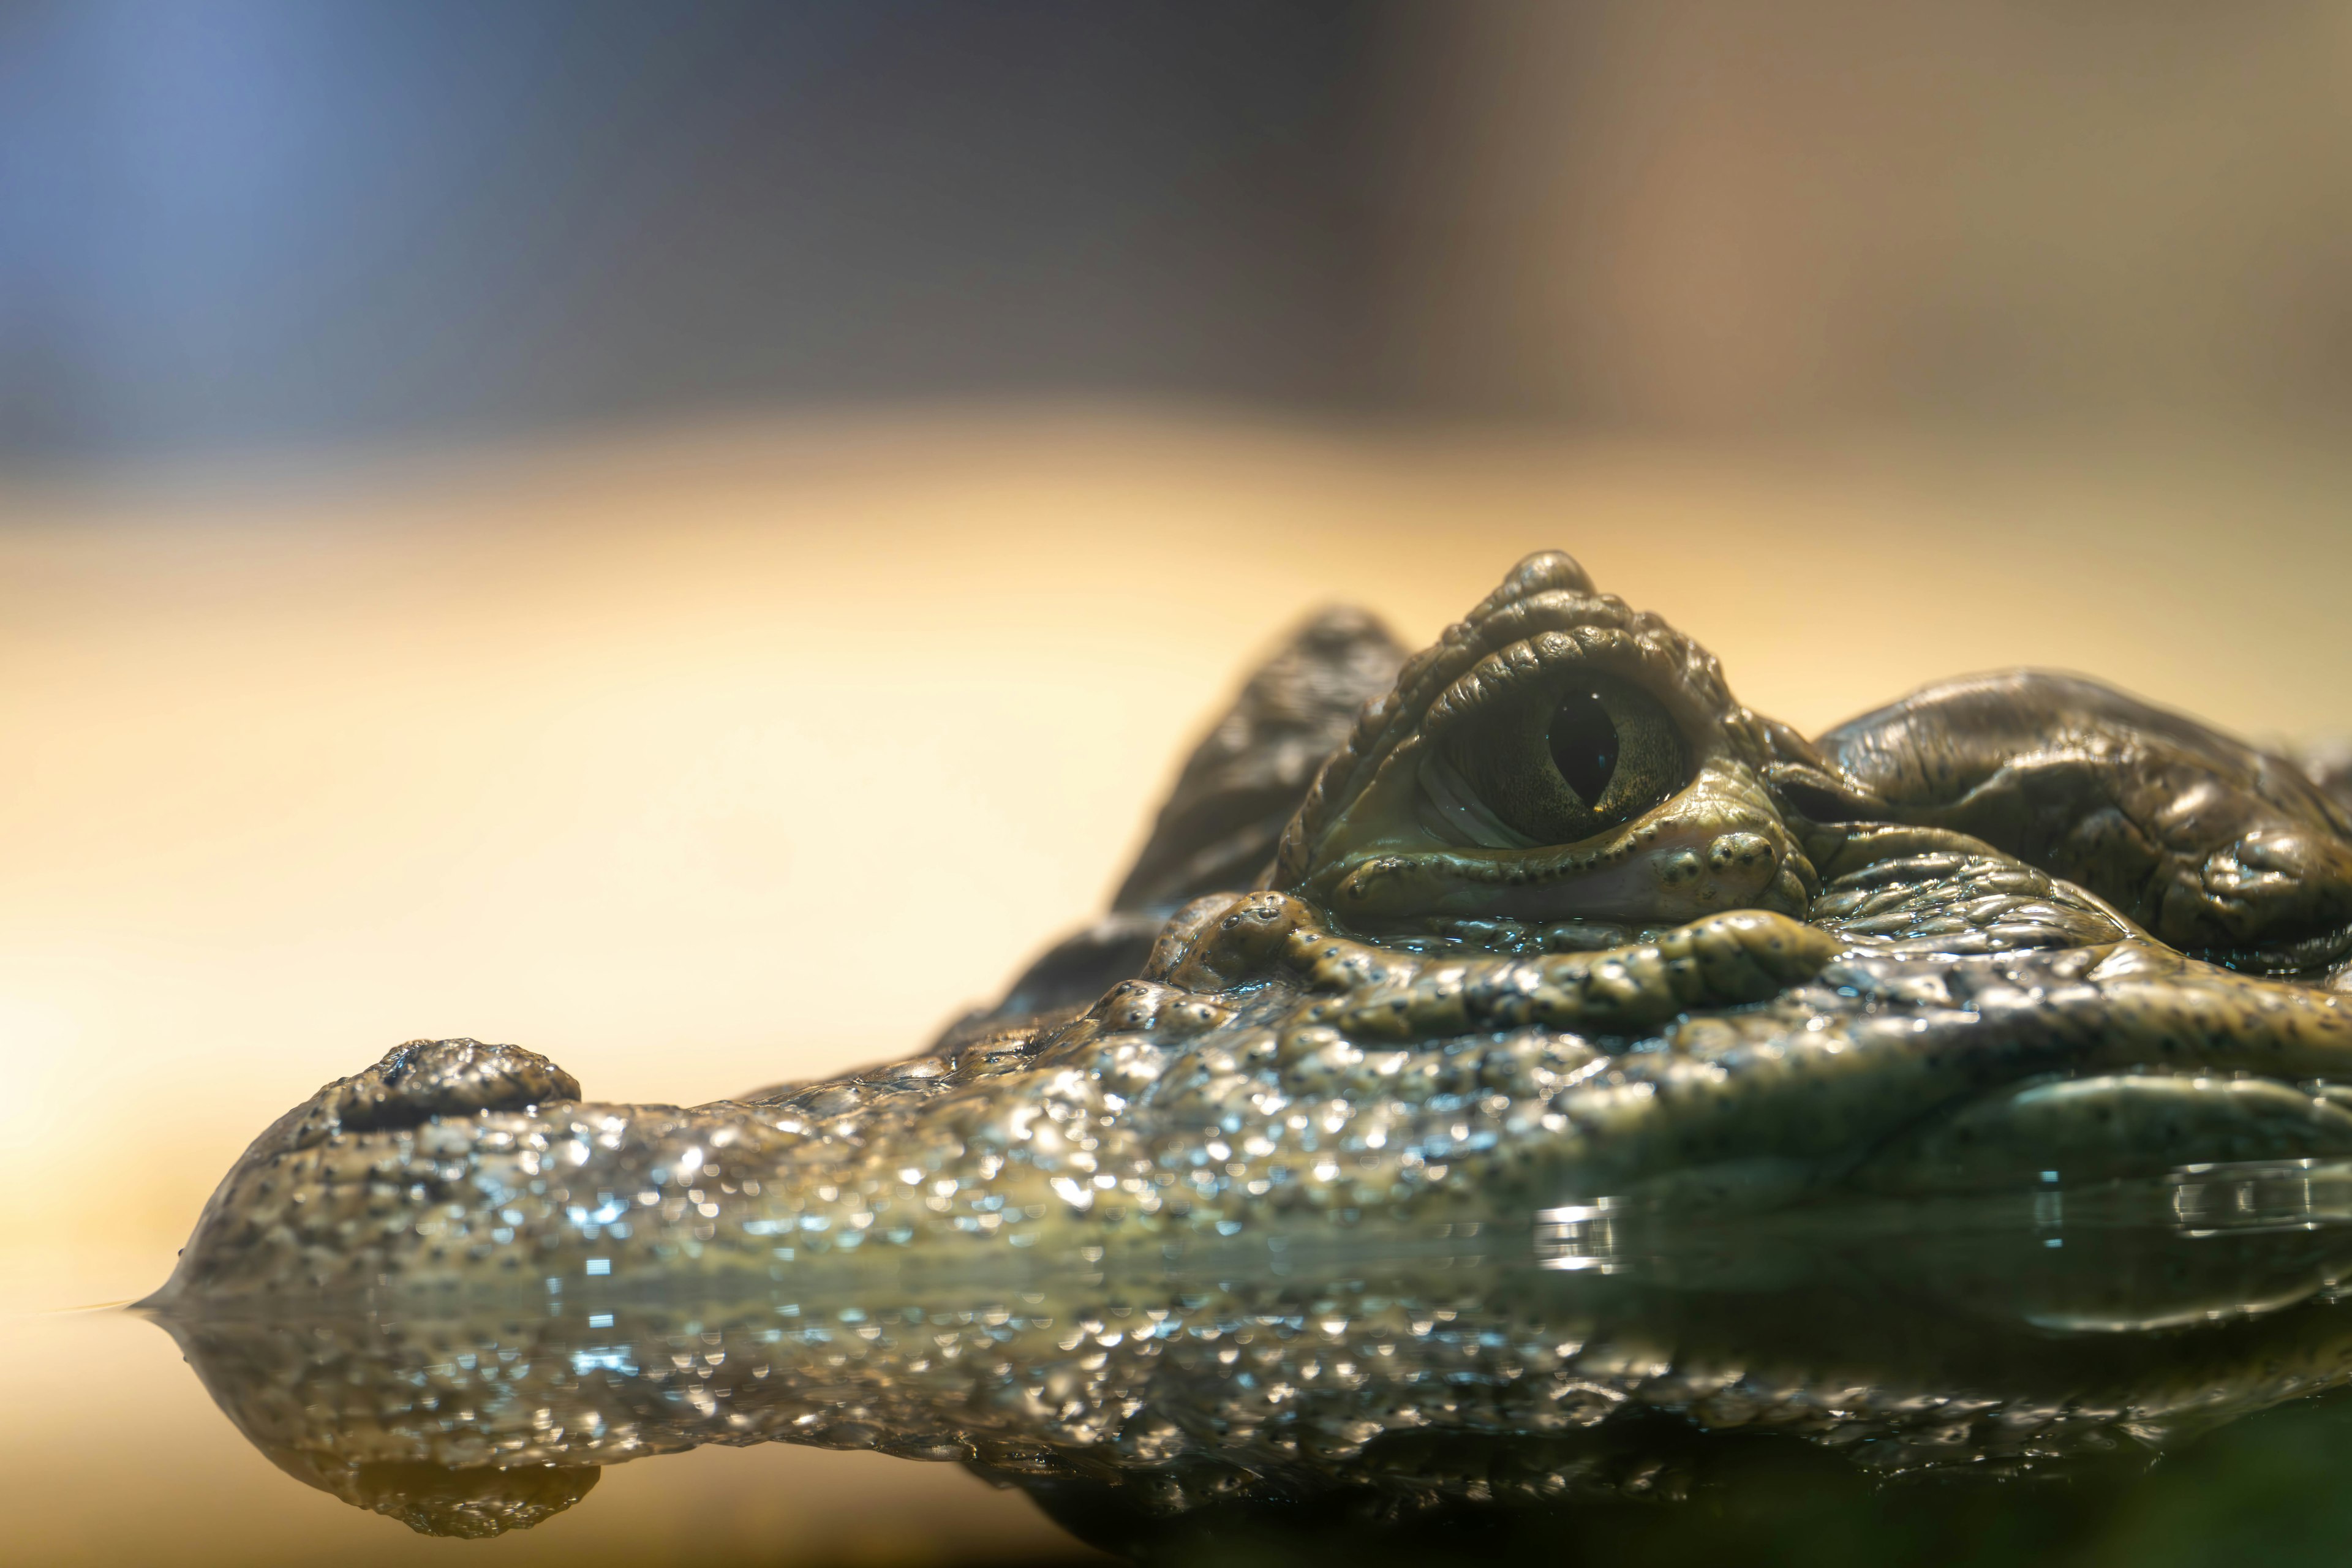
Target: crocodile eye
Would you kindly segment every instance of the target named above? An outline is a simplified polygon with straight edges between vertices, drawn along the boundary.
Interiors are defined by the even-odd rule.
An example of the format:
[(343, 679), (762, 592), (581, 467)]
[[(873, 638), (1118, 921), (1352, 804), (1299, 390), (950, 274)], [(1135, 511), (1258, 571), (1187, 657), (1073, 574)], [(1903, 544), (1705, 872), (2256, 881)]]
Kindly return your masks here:
[(1443, 750), (1449, 767), (1496, 820), (1534, 845), (1573, 843), (1620, 826), (1658, 805), (1687, 781), (1688, 766), (1683, 738), (1661, 704), (1642, 689), (1612, 677), (1579, 672), (1564, 681), (1514, 694), (1448, 734)]

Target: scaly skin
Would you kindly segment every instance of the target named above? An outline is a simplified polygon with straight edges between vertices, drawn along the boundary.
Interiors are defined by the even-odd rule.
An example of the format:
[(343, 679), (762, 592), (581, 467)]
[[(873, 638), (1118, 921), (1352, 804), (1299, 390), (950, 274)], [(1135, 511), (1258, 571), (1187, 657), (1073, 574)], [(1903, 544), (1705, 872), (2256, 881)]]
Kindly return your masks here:
[[(1593, 588), (1571, 560), (1534, 556), (1347, 728), (1337, 717), (1386, 666), (1384, 633), (1327, 616), (1256, 683), (1195, 763), (1112, 920), (1052, 954), (997, 1011), (961, 1025), (925, 1056), (831, 1080), (691, 1109), (584, 1103), (569, 1075), (519, 1047), (415, 1041), (293, 1110), (255, 1142), (210, 1202), (161, 1303), (614, 1279), (787, 1277), (818, 1255), (887, 1253), (954, 1271), (1024, 1255), (1527, 1212), (1587, 1199), (1770, 1207), (1862, 1192), (1921, 1194), (2158, 1172), (2189, 1162), (2352, 1155), (2352, 1019), (2340, 1002), (2352, 941), (2352, 828), (2340, 804), (2288, 763), (2088, 684), (2020, 674), (1930, 691), (1810, 742), (1738, 704), (1704, 649)], [(1536, 841), (1564, 775), (1558, 709), (1609, 693), (1613, 782), (1653, 769), (1664, 785), (1570, 842)], [(1260, 889), (1214, 891), (1266, 833), (1264, 802), (1296, 803)], [(1303, 799), (1292, 793), (1303, 735), (1337, 747)]]

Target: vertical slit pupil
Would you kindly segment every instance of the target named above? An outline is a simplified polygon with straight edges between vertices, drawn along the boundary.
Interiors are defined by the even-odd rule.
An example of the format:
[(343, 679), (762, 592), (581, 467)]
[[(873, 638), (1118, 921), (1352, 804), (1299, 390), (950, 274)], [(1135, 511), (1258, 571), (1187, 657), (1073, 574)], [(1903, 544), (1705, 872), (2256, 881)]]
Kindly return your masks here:
[(1599, 802), (1618, 763), (1619, 738), (1615, 725), (1597, 693), (1588, 690), (1570, 695), (1557, 708), (1547, 734), (1550, 755), (1561, 776), (1590, 808)]

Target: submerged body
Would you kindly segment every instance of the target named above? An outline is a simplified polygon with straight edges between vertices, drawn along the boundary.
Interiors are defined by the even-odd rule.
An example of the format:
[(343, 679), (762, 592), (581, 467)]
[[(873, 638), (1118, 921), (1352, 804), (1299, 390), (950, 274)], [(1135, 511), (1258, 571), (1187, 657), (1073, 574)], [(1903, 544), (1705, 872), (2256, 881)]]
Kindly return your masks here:
[(2352, 822), (2326, 778), (2086, 682), (2020, 674), (1937, 688), (1811, 742), (1738, 704), (1704, 649), (1594, 588), (1564, 555), (1533, 557), (1434, 647), (1407, 661), (1362, 616), (1325, 616), (1260, 675), (1192, 763), (1113, 915), (1046, 957), (1004, 999), (907, 1062), (691, 1109), (596, 1104), (542, 1057), (469, 1041), (414, 1042), (301, 1105), (260, 1137), (215, 1194), (163, 1300), (188, 1303), (312, 1293), (756, 1274), (782, 1279), (817, 1255), (879, 1252), (958, 1269), (1037, 1253), (1610, 1205), (1784, 1206), (1859, 1193), (1906, 1197), (2157, 1173), (2188, 1163), (2352, 1157)]

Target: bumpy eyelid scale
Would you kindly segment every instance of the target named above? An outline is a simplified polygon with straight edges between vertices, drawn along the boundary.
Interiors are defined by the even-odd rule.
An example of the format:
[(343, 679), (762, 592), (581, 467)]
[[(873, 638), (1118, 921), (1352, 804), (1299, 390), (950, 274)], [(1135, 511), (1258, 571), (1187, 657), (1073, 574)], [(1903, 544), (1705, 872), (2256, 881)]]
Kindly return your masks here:
[(1673, 651), (1654, 639), (1609, 626), (1581, 626), (1543, 632), (1512, 642), (1483, 658), (1442, 690), (1429, 705), (1418, 728), (1422, 740), (1442, 745), (1454, 731), (1481, 721), (1505, 704), (1565, 693), (1582, 677), (1597, 677), (1635, 689), (1659, 704), (1683, 739), (1686, 753), (1695, 757), (1717, 743), (1727, 698), (1717, 689), (1694, 691)]
[[(1674, 673), (1641, 640), (1616, 627), (1586, 626), (1543, 631), (1510, 643), (1486, 656), (1432, 700), (1420, 727), (1423, 735), (1434, 742), (1458, 726), (1476, 720), (1498, 704), (1528, 697), (1530, 686), (1549, 691), (1579, 674), (1600, 674), (1652, 690), (1671, 710), (1682, 705), (1673, 702)], [(1675, 713), (1678, 721), (1704, 716)]]

